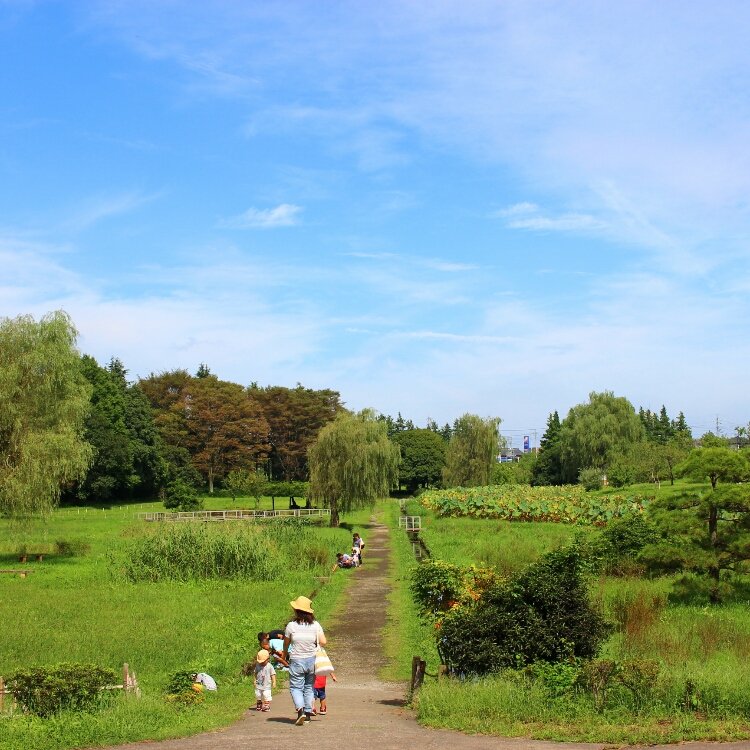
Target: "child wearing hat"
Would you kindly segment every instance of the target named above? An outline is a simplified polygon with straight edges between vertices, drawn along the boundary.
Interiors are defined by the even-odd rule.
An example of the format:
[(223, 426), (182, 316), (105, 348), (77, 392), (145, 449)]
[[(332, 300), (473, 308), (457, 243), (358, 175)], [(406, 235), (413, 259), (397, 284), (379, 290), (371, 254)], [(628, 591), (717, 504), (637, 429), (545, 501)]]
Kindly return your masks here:
[(276, 685), (276, 673), (274, 668), (271, 664), (269, 651), (265, 649), (260, 649), (257, 654), (254, 677), (254, 681), (256, 701), (256, 710), (261, 711), (269, 711), (272, 698), (272, 690)]

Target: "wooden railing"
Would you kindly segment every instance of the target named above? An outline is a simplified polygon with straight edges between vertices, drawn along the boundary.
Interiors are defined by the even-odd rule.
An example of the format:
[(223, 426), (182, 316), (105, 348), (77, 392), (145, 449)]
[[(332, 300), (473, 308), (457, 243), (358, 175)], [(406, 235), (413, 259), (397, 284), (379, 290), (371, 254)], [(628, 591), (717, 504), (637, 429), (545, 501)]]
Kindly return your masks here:
[(417, 531), (421, 531), (421, 516), (413, 516), (403, 515), (399, 517), (399, 528), (404, 528), (408, 532)]

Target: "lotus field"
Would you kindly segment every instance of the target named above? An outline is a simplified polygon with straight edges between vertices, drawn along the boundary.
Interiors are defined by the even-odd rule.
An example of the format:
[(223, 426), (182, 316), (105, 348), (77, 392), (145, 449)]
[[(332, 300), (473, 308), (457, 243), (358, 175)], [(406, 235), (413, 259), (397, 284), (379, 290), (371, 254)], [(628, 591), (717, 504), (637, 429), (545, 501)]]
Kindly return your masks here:
[(531, 487), (527, 485), (501, 485), (492, 486), (425, 491), (419, 498), (420, 503), (440, 516), (465, 516), (477, 518), (492, 518), (515, 521), (542, 521), (583, 525), (603, 525), (614, 518), (628, 514), (642, 512), (653, 496), (643, 495), (626, 495), (622, 494), (601, 496), (588, 492), (581, 485), (573, 485), (557, 487)]

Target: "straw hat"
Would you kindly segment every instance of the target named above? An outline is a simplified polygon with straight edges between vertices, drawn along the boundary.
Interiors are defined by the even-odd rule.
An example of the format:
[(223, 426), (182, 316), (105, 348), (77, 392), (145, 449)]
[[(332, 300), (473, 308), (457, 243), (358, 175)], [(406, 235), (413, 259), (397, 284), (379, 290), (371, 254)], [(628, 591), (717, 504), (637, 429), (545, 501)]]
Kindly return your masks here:
[(264, 649), (258, 651), (256, 659), (257, 663), (262, 663), (268, 660), (270, 657), (268, 650)]
[(312, 607), (312, 603), (310, 599), (304, 596), (300, 596), (294, 600), (289, 603), (293, 609), (312, 614), (314, 611)]

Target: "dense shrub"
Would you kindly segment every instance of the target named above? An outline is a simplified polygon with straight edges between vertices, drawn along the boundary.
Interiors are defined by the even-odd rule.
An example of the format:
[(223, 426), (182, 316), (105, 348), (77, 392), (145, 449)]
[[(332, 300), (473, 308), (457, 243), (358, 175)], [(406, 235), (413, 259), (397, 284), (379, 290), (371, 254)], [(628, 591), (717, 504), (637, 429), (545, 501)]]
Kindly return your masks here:
[(169, 483), (166, 488), (163, 502), (166, 509), (188, 512), (193, 511), (200, 510), (203, 506), (202, 500), (200, 500), (194, 487), (190, 484), (178, 478)]
[(639, 559), (641, 551), (658, 540), (660, 535), (652, 521), (643, 513), (634, 513), (612, 520), (595, 535), (581, 535), (576, 538), (575, 544), (593, 572), (599, 572), (611, 575), (628, 575), (642, 573), (647, 565)]
[(439, 561), (428, 560), (423, 562), (415, 568), (412, 577), (411, 590), (414, 597), (421, 610), (426, 613), (436, 613), (448, 610), (452, 604), (460, 599), (463, 582), (463, 573), (460, 567), (452, 564)]
[(592, 491), (601, 489), (603, 484), (602, 472), (600, 469), (592, 468), (584, 468), (586, 469), (581, 469), (578, 475), (578, 482), (588, 491)]
[(521, 667), (538, 661), (559, 662), (573, 657), (588, 658), (595, 656), (610, 628), (601, 615), (590, 603), (583, 575), (583, 561), (575, 548), (568, 548), (547, 554), (508, 582), (492, 585), (474, 604), (453, 610), (446, 615), (439, 632), (439, 646), (441, 654), (450, 668), (459, 673), (481, 674), (499, 670), (504, 667)]
[(101, 688), (116, 683), (117, 675), (113, 670), (99, 667), (92, 664), (68, 663), (50, 667), (39, 667), (17, 671), (8, 678), (7, 683), (17, 702), (31, 713), (44, 717), (49, 716), (61, 710), (90, 710), (97, 707), (103, 696)]

